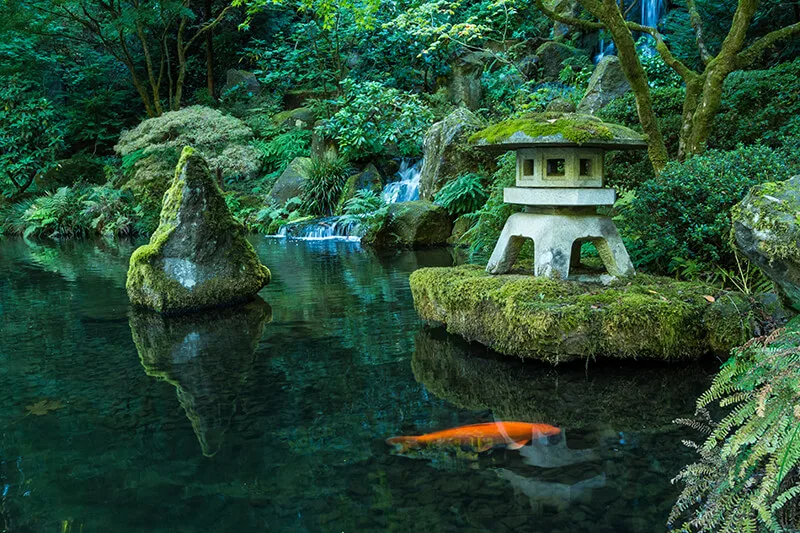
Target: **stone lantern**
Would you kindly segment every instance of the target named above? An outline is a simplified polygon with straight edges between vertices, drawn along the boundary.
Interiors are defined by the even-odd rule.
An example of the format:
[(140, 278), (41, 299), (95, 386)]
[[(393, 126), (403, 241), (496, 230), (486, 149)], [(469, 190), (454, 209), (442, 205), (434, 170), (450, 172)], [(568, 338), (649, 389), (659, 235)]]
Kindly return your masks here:
[(591, 115), (546, 113), (498, 123), (475, 134), (470, 140), (476, 147), (497, 150), (514, 150), (516, 154), (516, 187), (504, 189), (504, 199), (506, 203), (524, 206), (524, 210), (508, 218), (486, 270), (495, 275), (510, 271), (526, 238), (534, 241), (534, 275), (568, 279), (571, 267), (579, 266), (581, 245), (586, 242), (594, 244), (608, 273), (613, 276), (634, 275), (634, 268), (611, 217), (597, 213), (597, 207), (614, 205), (616, 194), (613, 189), (604, 187), (604, 155), (606, 151), (646, 148), (646, 143), (641, 135), (625, 127), (607, 123)]

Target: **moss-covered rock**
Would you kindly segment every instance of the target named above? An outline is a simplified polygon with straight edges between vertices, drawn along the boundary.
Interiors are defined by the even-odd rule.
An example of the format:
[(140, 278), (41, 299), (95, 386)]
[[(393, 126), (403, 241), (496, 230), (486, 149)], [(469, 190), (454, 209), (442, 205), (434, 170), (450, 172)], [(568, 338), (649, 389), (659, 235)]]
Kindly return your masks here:
[(612, 55), (604, 56), (597, 65), (591, 77), (586, 91), (577, 109), (579, 113), (596, 114), (614, 100), (631, 90), (630, 84), (622, 69), (619, 57)]
[(268, 196), (271, 201), (280, 206), (284, 206), (289, 199), (302, 196), (305, 184), (308, 180), (311, 164), (311, 159), (307, 157), (297, 157), (290, 163), (274, 184)]
[(288, 128), (313, 129), (316, 119), (314, 113), (309, 107), (302, 107), (280, 112), (272, 117), (272, 122), (279, 127)]
[(213, 307), (229, 305), (250, 299), (270, 281), (270, 271), (261, 264), (252, 247), (245, 238), (245, 229), (232, 216), (206, 162), (200, 154), (190, 147), (185, 147), (177, 167), (172, 185), (165, 195), (159, 225), (148, 244), (137, 249), (131, 256), (126, 287), (131, 302), (164, 313), (178, 313)]
[(375, 227), (371, 227), (361, 242), (377, 248), (420, 248), (446, 244), (447, 240), (451, 235), (452, 227), (449, 215), (443, 207), (424, 200), (410, 202), (402, 202), (389, 205), (386, 215)]
[(561, 72), (563, 68), (562, 63), (568, 59), (588, 56), (587, 51), (562, 43), (551, 41), (543, 44), (535, 51), (539, 59), (539, 79), (542, 81), (558, 81)]
[(774, 283), (790, 307), (800, 312), (800, 175), (784, 182), (774, 183), (767, 183), (754, 187), (743, 200), (732, 209), (731, 216), (733, 223), (733, 239), (738, 249), (763, 270)]
[(465, 215), (456, 219), (453, 224), (453, 229), (447, 243), (453, 245), (457, 245), (467, 231), (472, 227), (475, 220)]
[(436, 123), (427, 131), (423, 143), (424, 156), (420, 179), (420, 198), (427, 200), (433, 200), (435, 194), (443, 188), (447, 183), (463, 174), (473, 172), (488, 175), (495, 169), (494, 157), (473, 149), (467, 141), (468, 137), (483, 127), (481, 120), (466, 108), (459, 108), (441, 121)]
[(353, 198), (359, 190), (369, 190), (378, 195), (382, 192), (384, 184), (383, 179), (379, 171), (374, 164), (370, 163), (361, 171), (349, 177), (344, 186), (342, 192), (339, 202), (339, 211), (346, 201)]
[(191, 106), (178, 111), (168, 112), (158, 117), (145, 120), (135, 128), (122, 133), (114, 150), (123, 158), (124, 176), (117, 184), (122, 188), (130, 189), (139, 200), (158, 209), (161, 203), (164, 193), (170, 184), (174, 169), (184, 146), (193, 146), (207, 161), (213, 173), (224, 179), (247, 180), (259, 177), (261, 166), (261, 155), (250, 143), (253, 138), (253, 132), (243, 121), (214, 109), (202, 106)]
[(255, 353), (267, 323), (271, 320), (271, 307), (258, 297), (252, 302), (235, 307), (181, 316), (165, 316), (146, 310), (133, 310), (129, 320), (132, 336), (143, 367), (148, 375), (167, 382), (176, 387), (178, 399), (191, 423), (204, 456), (213, 456), (222, 448), (225, 434), (236, 412), (236, 402), (255, 360)]
[(529, 114), (523, 117), (504, 121), (488, 127), (471, 135), (468, 140), (476, 146), (497, 146), (504, 149), (511, 149), (518, 145), (527, 145), (534, 144), (545, 145), (549, 144), (556, 145), (573, 144), (614, 148), (645, 148), (646, 143), (642, 135), (624, 126), (609, 123), (591, 115), (572, 113), (545, 112)]
[(717, 310), (719, 305), (726, 305), (728, 294), (708, 285), (640, 275), (631, 280), (618, 280), (607, 287), (522, 275), (491, 276), (481, 267), (468, 265), (462, 267), (421, 269), (412, 274), (410, 281), (416, 309), (422, 319), (445, 324), (448, 331), (481, 343), (501, 353), (556, 363), (577, 359), (600, 357), (623, 358), (646, 358), (662, 360), (694, 359), (710, 352), (724, 353), (759, 331), (758, 314), (752, 308), (758, 306), (748, 299), (739, 299), (735, 318), (730, 311)]

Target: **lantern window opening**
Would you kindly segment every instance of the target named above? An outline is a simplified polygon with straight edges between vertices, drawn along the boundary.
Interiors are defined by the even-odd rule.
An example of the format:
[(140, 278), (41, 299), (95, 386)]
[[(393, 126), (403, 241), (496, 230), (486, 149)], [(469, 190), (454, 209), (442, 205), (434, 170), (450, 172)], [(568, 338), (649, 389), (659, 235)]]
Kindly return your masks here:
[(565, 176), (566, 172), (566, 160), (562, 158), (556, 158), (552, 159), (546, 159), (546, 175), (549, 177), (560, 177)]

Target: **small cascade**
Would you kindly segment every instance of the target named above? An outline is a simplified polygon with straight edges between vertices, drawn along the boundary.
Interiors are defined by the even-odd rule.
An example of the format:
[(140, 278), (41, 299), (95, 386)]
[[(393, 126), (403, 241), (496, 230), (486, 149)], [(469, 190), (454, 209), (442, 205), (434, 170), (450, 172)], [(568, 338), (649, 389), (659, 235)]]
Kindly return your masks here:
[(422, 165), (422, 159), (413, 164), (410, 160), (404, 159), (398, 172), (399, 180), (386, 185), (382, 193), (382, 197), (386, 203), (393, 203), (413, 201), (419, 200), (420, 196), (419, 191)]
[(653, 27), (657, 27), (660, 20), (666, 12), (667, 4), (666, 0), (641, 0), (641, 22), (643, 26)]
[(328, 217), (326, 218), (317, 219), (306, 221), (286, 224), (279, 229), (277, 237), (295, 240), (321, 241), (324, 240), (338, 240), (358, 242), (363, 236), (365, 229), (357, 220), (342, 220), (344, 217)]
[(594, 59), (595, 64), (600, 62), (605, 56), (612, 55), (615, 53), (615, 45), (613, 41), (614, 40), (601, 38), (599, 42), (598, 49), (598, 53)]

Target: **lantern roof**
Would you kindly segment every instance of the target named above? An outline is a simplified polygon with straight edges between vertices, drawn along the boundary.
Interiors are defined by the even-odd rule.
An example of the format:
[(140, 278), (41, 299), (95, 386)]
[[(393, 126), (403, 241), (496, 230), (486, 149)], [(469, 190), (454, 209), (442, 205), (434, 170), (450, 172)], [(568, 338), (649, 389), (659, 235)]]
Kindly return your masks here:
[(546, 112), (526, 115), (520, 118), (507, 120), (490, 126), (472, 135), (469, 139), (470, 143), (479, 148), (502, 150), (511, 150), (535, 147), (583, 147), (602, 148), (608, 150), (621, 150), (646, 148), (647, 144), (643, 135), (627, 127), (606, 122), (596, 116), (573, 113), (560, 113)]

